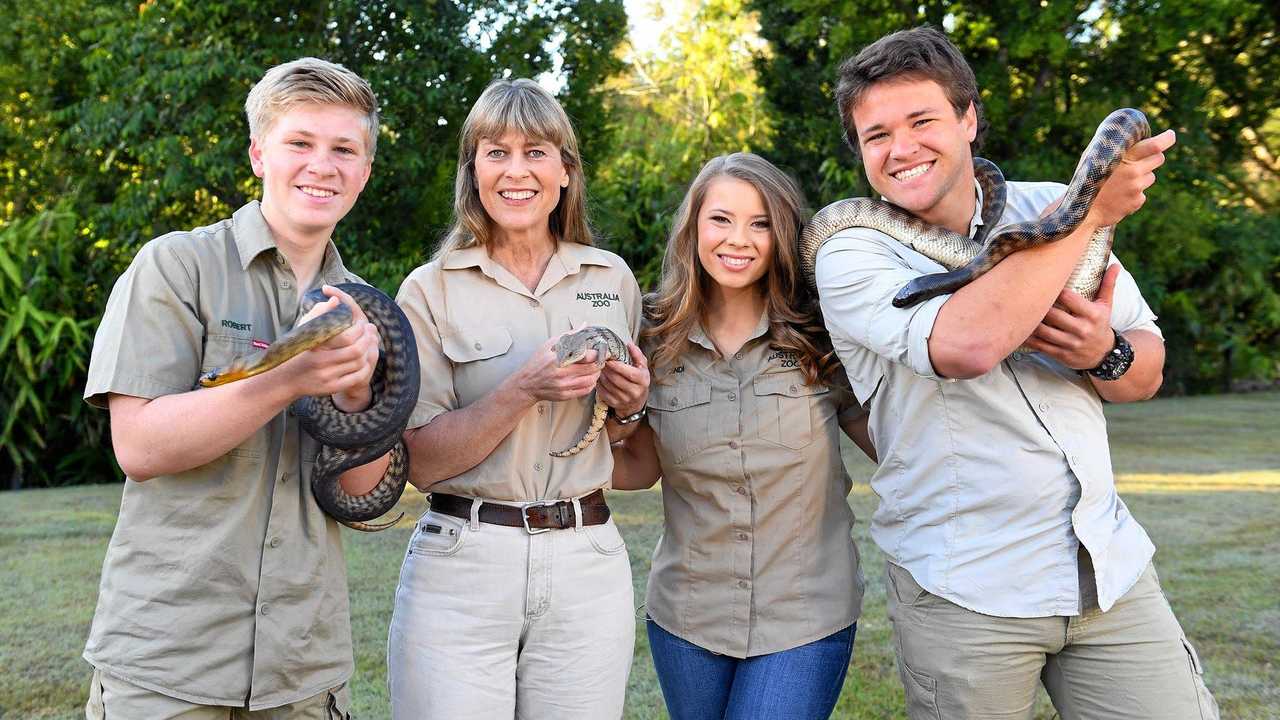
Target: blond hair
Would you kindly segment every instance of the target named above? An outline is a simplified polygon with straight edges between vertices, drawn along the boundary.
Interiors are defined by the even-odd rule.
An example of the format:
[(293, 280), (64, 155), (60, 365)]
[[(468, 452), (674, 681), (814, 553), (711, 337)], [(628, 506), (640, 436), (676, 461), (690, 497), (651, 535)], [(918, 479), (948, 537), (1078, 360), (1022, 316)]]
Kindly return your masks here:
[(711, 183), (726, 176), (748, 183), (759, 193), (769, 220), (773, 251), (768, 269), (760, 281), (769, 321), (769, 346), (797, 353), (807, 384), (830, 378), (838, 366), (814, 296), (802, 278), (796, 242), (805, 217), (805, 200), (795, 180), (756, 154), (739, 152), (714, 158), (705, 164), (691, 185), (676, 214), (665, 253), (659, 290), (645, 298), (646, 325), (641, 335), (656, 340), (650, 363), (655, 370), (671, 368), (687, 348), (689, 331), (701, 320), (709, 302), (712, 279), (702, 266), (698, 252), (698, 217)]
[(561, 161), (570, 179), (549, 219), (549, 231), (557, 241), (593, 245), (586, 212), (585, 183), (576, 135), (571, 122), (559, 103), (548, 91), (529, 79), (501, 80), (491, 83), (476, 101), (464, 122), (460, 135), (454, 202), (454, 221), (435, 254), (438, 259), (452, 250), (486, 245), (493, 236), (492, 222), (481, 202), (474, 167), (478, 144), (482, 139), (497, 140), (513, 130), (532, 140), (548, 142), (559, 148)]
[(279, 117), (298, 105), (309, 104), (347, 106), (362, 114), (366, 133), (366, 147), (370, 160), (375, 155), (378, 124), (378, 109), (376, 97), (368, 83), (358, 75), (339, 64), (312, 57), (303, 58), (271, 67), (251, 90), (244, 104), (252, 139), (261, 139)]

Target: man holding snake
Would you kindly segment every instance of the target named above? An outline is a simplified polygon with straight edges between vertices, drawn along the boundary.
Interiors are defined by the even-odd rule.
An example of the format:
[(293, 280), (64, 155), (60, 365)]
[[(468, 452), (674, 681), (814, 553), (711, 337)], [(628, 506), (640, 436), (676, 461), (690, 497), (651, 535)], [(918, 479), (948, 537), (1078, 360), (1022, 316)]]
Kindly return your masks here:
[[(962, 289), (912, 307), (895, 308), (890, 301), (907, 282), (941, 266), (878, 231), (855, 227), (835, 234), (817, 253), (816, 277), (826, 324), (857, 396), (870, 409), (870, 432), (881, 462), (871, 484), (881, 499), (870, 532), (886, 554), (888, 609), (911, 718), (1030, 718), (1040, 681), (1063, 718), (1217, 718), (1217, 706), (1203, 683), (1200, 664), (1163, 595), (1151, 561), (1155, 547), (1116, 493), (1101, 402), (1146, 400), (1162, 383), (1163, 339), (1132, 278), (1113, 258), (1095, 301), (1063, 289), (1091, 234), (1138, 210), (1175, 135), (1168, 131), (1134, 145), (1103, 187), (1082, 225), (1064, 239), (1012, 255)], [(884, 199), (933, 224), (973, 238), (981, 225), (982, 193), (975, 181), (973, 155), (985, 128), (974, 74), (955, 47), (936, 29), (920, 28), (885, 36), (841, 66), (835, 94), (847, 141), (862, 160), (869, 182)], [(1064, 195), (1061, 184), (1009, 182), (1001, 224), (1036, 219)]]
[[(96, 336), (84, 398), (110, 411), (113, 448), (127, 478), (117, 524), (105, 557), (98, 604), (84, 656), (95, 668), (86, 718), (281, 719), (348, 719), (353, 663), (345, 566), (337, 522), (324, 515), (310, 493), (310, 479), (318, 447), (288, 408), (298, 397), (331, 395), (342, 412), (362, 412), (372, 401), (370, 382), (379, 354), (377, 330), (337, 284), (361, 281), (345, 267), (330, 237), (368, 182), (378, 126), (376, 100), (367, 82), (345, 68), (313, 57), (272, 67), (248, 94), (249, 160), (263, 184), (262, 200), (249, 203), (218, 224), (163, 236), (145, 244), (115, 285)], [(355, 323), (335, 337), (260, 375), (218, 387), (192, 390), (198, 376), (277, 339), (297, 323), (336, 307), (339, 301), (351, 306)], [(361, 496), (375, 487), (388, 463), (385, 456), (339, 476), (346, 493)], [(300, 319), (300, 297), (321, 285), (331, 298)]]

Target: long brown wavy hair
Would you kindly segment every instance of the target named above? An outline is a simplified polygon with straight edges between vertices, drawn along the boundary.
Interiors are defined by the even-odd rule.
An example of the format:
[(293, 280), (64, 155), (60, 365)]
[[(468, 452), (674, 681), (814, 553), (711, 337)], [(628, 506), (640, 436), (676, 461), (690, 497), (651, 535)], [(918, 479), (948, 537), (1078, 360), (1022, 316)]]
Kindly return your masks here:
[(667, 245), (659, 289), (645, 298), (646, 324), (641, 336), (657, 340), (650, 359), (654, 370), (670, 368), (687, 348), (689, 331), (703, 316), (713, 281), (699, 260), (697, 229), (699, 214), (711, 182), (724, 176), (750, 183), (760, 195), (769, 219), (773, 246), (772, 261), (761, 280), (769, 321), (769, 345), (775, 349), (796, 352), (807, 384), (829, 380), (839, 366), (820, 314), (817, 299), (801, 275), (796, 242), (805, 217), (806, 204), (802, 193), (795, 181), (766, 160), (754, 154), (740, 152), (714, 158), (705, 164), (691, 185), (678, 209)]

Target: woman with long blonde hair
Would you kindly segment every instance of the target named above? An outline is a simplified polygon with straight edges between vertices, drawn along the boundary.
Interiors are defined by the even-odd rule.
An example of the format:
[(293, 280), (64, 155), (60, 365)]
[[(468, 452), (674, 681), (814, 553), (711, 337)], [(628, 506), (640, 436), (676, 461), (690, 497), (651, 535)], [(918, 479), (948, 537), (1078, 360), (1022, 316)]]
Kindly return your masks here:
[[(387, 648), (393, 718), (582, 718), (620, 718), (633, 648), (634, 622), (630, 567), (625, 546), (602, 495), (613, 468), (609, 442), (627, 436), (644, 407), (649, 375), (637, 348), (631, 347), (636, 367), (610, 360), (601, 371), (592, 352), (580, 362), (559, 368), (552, 344), (566, 332), (584, 325), (605, 326), (627, 340), (637, 335), (641, 311), (638, 285), (620, 257), (592, 246), (586, 214), (582, 165), (573, 128), (559, 103), (538, 84), (524, 79), (495, 81), (481, 94), (462, 128), (456, 185), (454, 225), (432, 261), (416, 269), (404, 282), (397, 298), (415, 328), (423, 385), (407, 434), (413, 485), (430, 496), (430, 509), (418, 522), (402, 567)], [(604, 436), (567, 458), (549, 454), (572, 445), (592, 418), (591, 392), (600, 379), (599, 395), (612, 409)]]
[(663, 482), (664, 534), (655, 551), (646, 599), (650, 647), (669, 712), (674, 720), (712, 718), (827, 718), (838, 696), (852, 649), (863, 585), (846, 496), (852, 486), (840, 457), (838, 436), (841, 428), (874, 458), (866, 430), (867, 416), (850, 393), (800, 269), (795, 247), (805, 201), (793, 180), (765, 160), (750, 153), (735, 153), (708, 161), (693, 182), (678, 210), (668, 244), (659, 292), (647, 299), (641, 346), (651, 360), (653, 377), (645, 419), (637, 433), (615, 446), (614, 488), (641, 489)]

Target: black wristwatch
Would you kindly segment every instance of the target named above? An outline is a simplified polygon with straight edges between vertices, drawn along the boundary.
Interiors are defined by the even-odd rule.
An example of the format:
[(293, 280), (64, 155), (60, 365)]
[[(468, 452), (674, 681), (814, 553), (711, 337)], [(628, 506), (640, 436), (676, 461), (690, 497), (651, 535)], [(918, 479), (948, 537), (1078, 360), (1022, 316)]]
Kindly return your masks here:
[(1086, 372), (1104, 381), (1113, 381), (1118, 379), (1126, 373), (1134, 361), (1134, 351), (1130, 343), (1118, 332), (1113, 329), (1115, 340), (1114, 346), (1104, 357), (1098, 365)]
[(611, 408), (609, 409), (609, 413), (617, 424), (622, 425), (633, 423), (644, 417), (647, 413), (647, 404), (639, 411), (633, 414), (626, 416), (620, 416)]

